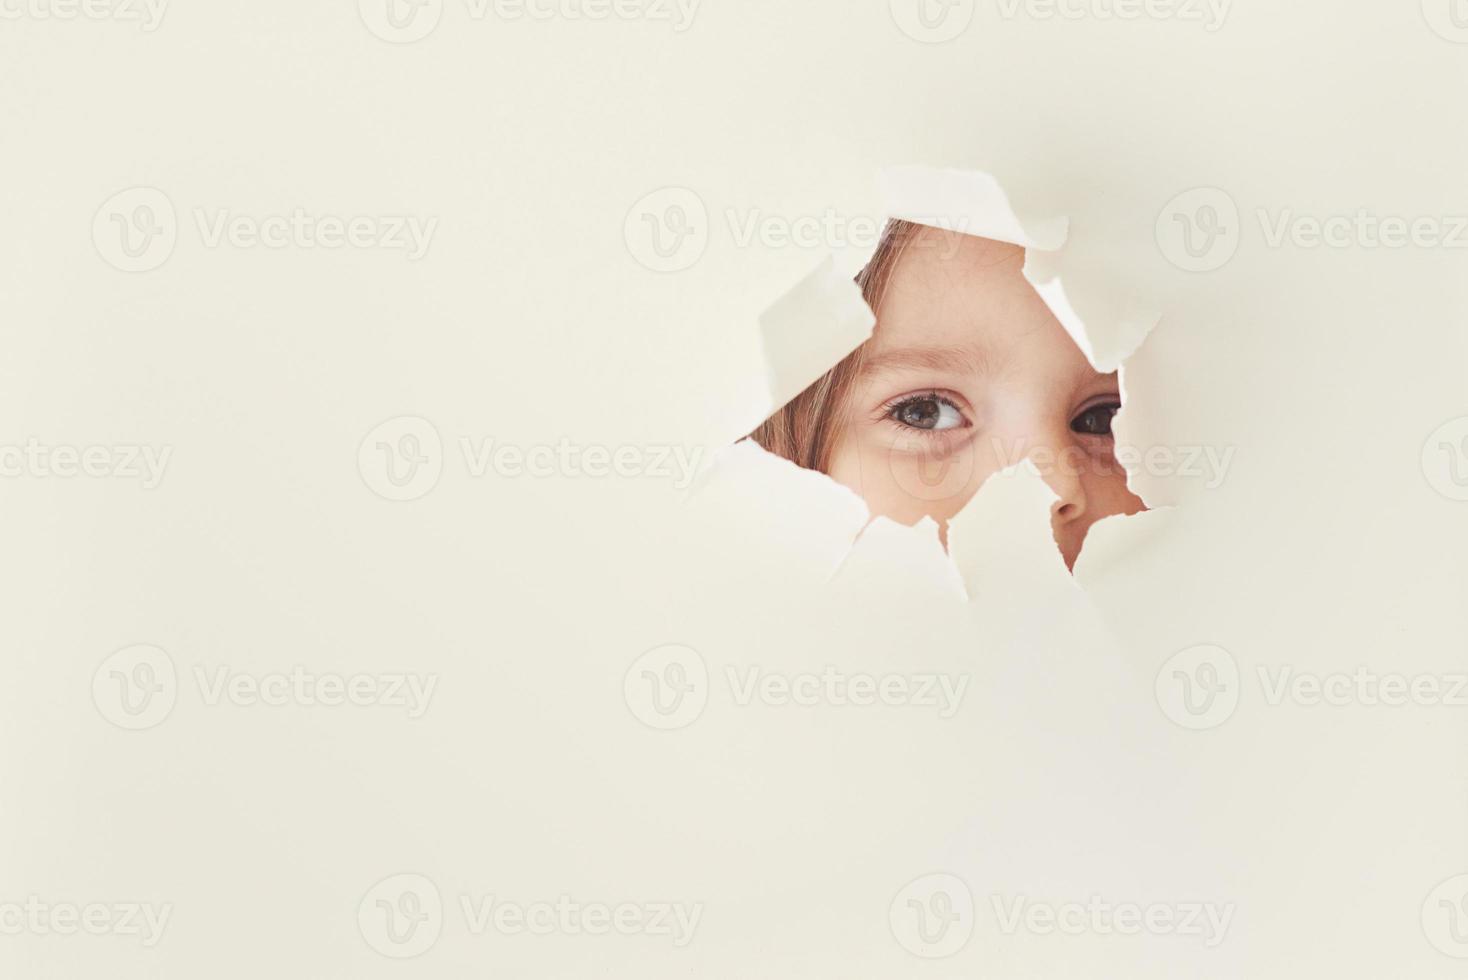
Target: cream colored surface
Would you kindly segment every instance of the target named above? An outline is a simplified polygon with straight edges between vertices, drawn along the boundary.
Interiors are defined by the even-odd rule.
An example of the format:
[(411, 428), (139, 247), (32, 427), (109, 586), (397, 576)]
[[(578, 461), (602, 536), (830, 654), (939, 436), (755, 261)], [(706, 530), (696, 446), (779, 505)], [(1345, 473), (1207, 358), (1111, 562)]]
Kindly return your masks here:
[[(1463, 125), (1468, 36), (1447, 0), (1388, 4), (1040, 0), (558, 4), (461, 1), (208, 4), (16, 0), (1, 7), (0, 465), (6, 635), (0, 659), (0, 974), (9, 977), (1250, 977), (1461, 977), (1468, 944), (1468, 708), (1453, 679), (1468, 673), (1468, 353)], [(1158, 511), (1101, 523), (1071, 582), (1049, 575), (1034, 481), (985, 488), (955, 531), (957, 566), (935, 548), (935, 528), (873, 525), (851, 493), (734, 441), (772, 396), (816, 370), (819, 348), (775, 365), (760, 316), (832, 256), (833, 275), (858, 268), (885, 213), (878, 173), (903, 165), (993, 174), (1018, 214), (1069, 218), (1060, 278), (1078, 316), (1153, 310), (1157, 326), (1125, 364), (1122, 439), (1143, 451), (1132, 484)], [(859, 318), (830, 320), (831, 361), (860, 340)], [(1120, 352), (1129, 331), (1090, 335)], [(1016, 550), (1011, 579), (991, 540)]]

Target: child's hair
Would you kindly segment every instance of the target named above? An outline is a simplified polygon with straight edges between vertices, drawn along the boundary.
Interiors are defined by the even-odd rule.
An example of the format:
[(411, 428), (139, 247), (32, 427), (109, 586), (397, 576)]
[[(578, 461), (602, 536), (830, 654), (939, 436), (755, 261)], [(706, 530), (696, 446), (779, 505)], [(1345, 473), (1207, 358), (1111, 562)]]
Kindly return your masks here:
[[(830, 436), (837, 426), (851, 388), (860, 371), (866, 344), (864, 343), (761, 424), (749, 436), (765, 449), (808, 469), (827, 471), (833, 446)], [(892, 219), (885, 227), (872, 258), (855, 278), (864, 300), (875, 314), (879, 313), (882, 298), (896, 265), (920, 226), (906, 220)]]

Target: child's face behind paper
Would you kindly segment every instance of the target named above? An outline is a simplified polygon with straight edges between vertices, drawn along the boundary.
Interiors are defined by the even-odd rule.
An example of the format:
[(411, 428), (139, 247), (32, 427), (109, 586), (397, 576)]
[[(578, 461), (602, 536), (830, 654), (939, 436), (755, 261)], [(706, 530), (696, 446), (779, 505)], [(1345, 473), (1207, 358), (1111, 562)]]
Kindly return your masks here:
[(879, 310), (876, 330), (834, 436), (829, 475), (862, 495), (872, 512), (908, 524), (930, 515), (944, 528), (988, 477), (1030, 455), (1058, 497), (1051, 512), (1054, 535), (1068, 567), (1073, 565), (1089, 526), (1104, 516), (1141, 512), (1144, 504), (1127, 489), (1124, 472), (1115, 461), (1110, 422), (1120, 403), (1117, 376), (1097, 373), (1021, 274), (1025, 254), (1019, 247), (925, 227), (917, 233), (893, 271)]

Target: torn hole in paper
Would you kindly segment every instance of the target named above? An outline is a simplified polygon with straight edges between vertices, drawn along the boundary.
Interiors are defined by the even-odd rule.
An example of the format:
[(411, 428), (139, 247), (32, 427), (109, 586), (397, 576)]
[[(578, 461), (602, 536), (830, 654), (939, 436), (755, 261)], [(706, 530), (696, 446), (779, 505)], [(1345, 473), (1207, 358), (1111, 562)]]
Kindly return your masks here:
[[(872, 516), (911, 527), (931, 520), (944, 546), (952, 522), (975, 508), (1028, 514), (1036, 499), (1017, 489), (1038, 478), (1051, 495), (1043, 510), (1052, 527), (1048, 561), (1025, 555), (1036, 580), (1074, 565), (1089, 527), (1105, 516), (1139, 513), (1145, 505), (1127, 486), (1127, 473), (1109, 455), (1110, 423), (1120, 404), (1119, 379), (1111, 374), (1141, 344), (1159, 317), (1133, 297), (1119, 295), (1106, 281), (1070, 270), (1063, 255), (1068, 220), (1017, 214), (996, 178), (984, 173), (907, 167), (882, 172), (882, 189), (893, 219), (855, 284), (838, 279), (829, 261), (760, 319), (771, 397), (780, 407), (752, 432), (753, 440), (775, 455), (826, 475), (859, 496)], [(984, 582), (969, 552), (969, 567), (957, 566), (970, 592)], [(979, 522), (970, 539), (1017, 544)], [(1009, 489), (979, 493), (998, 474)], [(1027, 518), (1005, 525), (1012, 530), (1035, 525)]]

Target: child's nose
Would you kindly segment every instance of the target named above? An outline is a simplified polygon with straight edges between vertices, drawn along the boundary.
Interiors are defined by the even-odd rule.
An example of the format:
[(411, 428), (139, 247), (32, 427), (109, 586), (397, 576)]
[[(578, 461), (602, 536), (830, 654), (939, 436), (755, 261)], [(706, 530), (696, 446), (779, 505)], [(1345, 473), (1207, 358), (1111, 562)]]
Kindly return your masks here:
[(1062, 431), (1051, 433), (1043, 444), (1049, 452), (1050, 464), (1043, 472), (1045, 480), (1057, 497), (1051, 509), (1052, 521), (1058, 525), (1078, 520), (1086, 514), (1087, 508), (1084, 473), (1087, 457), (1085, 449), (1076, 444), (1068, 427)]

